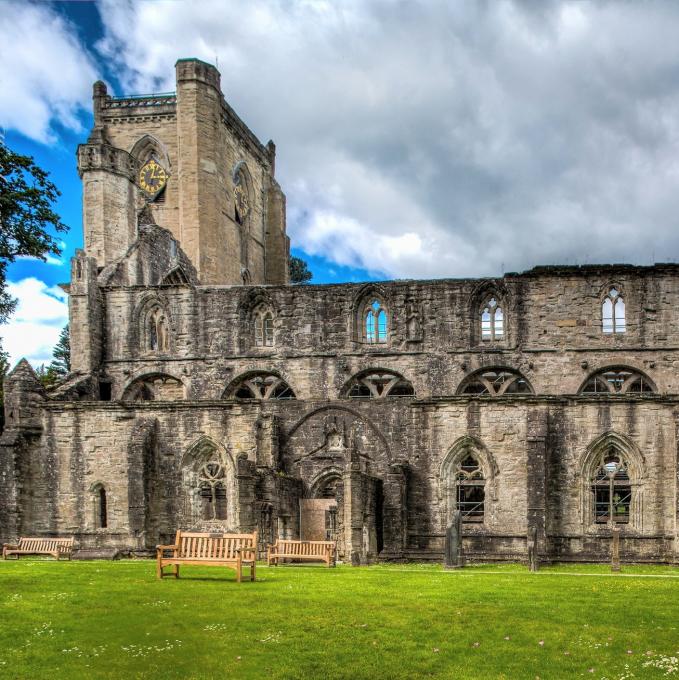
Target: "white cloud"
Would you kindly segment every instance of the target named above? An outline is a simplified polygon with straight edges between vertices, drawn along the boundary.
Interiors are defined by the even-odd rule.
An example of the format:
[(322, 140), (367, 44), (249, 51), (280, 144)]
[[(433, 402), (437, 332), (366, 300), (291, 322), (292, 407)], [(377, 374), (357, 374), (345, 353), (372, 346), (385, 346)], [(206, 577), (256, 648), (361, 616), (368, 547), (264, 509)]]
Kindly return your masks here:
[(52, 142), (55, 137), (51, 127), (56, 122), (75, 131), (82, 128), (77, 116), (79, 110), (91, 108), (91, 87), (98, 74), (93, 62), (81, 45), (73, 28), (48, 5), (9, 0), (2, 3), (0, 15), (0, 126), (17, 131), (40, 142)]
[[(46, 264), (56, 266), (60, 266), (64, 265), (64, 260), (49, 254), (47, 254), (44, 259), (34, 256), (23, 255), (17, 257), (17, 260), (23, 260), (43, 262)], [(66, 246), (60, 246), (63, 248)]]
[(7, 286), (7, 292), (18, 300), (17, 308), (9, 323), (0, 327), (3, 349), (9, 352), (11, 366), (15, 365), (21, 358), (25, 358), (36, 367), (43, 363), (48, 364), (52, 359), (53, 348), (58, 341), (61, 330), (68, 322), (67, 294), (57, 286), (49, 286), (36, 278), (31, 277), (15, 282), (10, 281)]
[(278, 148), (277, 173), (288, 198), (289, 232), (294, 245), (337, 261), (397, 277), (490, 275), (558, 261), (648, 262), (653, 252), (667, 260), (679, 250), (679, 4), (660, 1), (640, 3), (569, 0), (542, 2), (392, 2), (381, 0), (250, 2), (125, 2), (103, 0), (100, 5), (106, 36), (99, 49), (119, 71), (127, 91), (172, 90), (174, 58), (194, 56), (213, 62), (218, 57), (225, 97), (263, 140), (274, 137)]

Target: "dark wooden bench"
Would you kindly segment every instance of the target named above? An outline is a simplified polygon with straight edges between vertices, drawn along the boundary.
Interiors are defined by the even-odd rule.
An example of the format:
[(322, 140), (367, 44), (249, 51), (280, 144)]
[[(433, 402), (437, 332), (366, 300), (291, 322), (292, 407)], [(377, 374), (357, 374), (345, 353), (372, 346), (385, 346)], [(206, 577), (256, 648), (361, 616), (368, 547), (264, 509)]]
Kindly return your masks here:
[[(250, 534), (237, 534), (194, 532), (186, 532), (179, 530), (176, 535), (175, 545), (157, 545), (157, 577), (172, 576), (179, 579), (179, 569), (181, 565), (225, 566), (236, 570), (236, 580), (241, 583), (243, 566), (250, 567), (250, 580), (255, 582), (257, 536), (257, 532)], [(166, 573), (162, 570), (167, 566), (174, 566), (172, 573)]]
[(335, 564), (335, 554), (336, 544), (332, 541), (311, 541), (289, 540), (278, 539), (273, 545), (268, 547), (267, 554), (267, 562), (270, 567), (272, 564), (277, 567), (280, 559), (289, 559), (295, 561), (310, 561), (325, 562), (328, 567)]
[(74, 544), (74, 538), (25, 537), (21, 537), (17, 545), (5, 543), (2, 551), (3, 559), (7, 559), (9, 555), (14, 555), (18, 559), (20, 555), (50, 555), (54, 557), (58, 560), (63, 556), (70, 560)]

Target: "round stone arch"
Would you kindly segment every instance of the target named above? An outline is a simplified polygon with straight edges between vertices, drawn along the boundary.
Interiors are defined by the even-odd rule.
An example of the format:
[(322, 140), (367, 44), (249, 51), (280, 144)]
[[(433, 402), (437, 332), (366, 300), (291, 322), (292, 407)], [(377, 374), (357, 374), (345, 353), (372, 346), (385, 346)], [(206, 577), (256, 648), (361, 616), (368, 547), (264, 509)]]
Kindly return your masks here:
[(159, 371), (147, 371), (131, 379), (123, 389), (121, 396), (121, 401), (171, 401), (186, 400), (188, 391), (187, 387), (182, 379), (170, 374)]
[[(181, 527), (204, 530), (235, 531), (239, 528), (239, 518), (237, 498), (237, 483), (236, 466), (229, 448), (219, 443), (209, 436), (203, 435), (186, 449), (180, 461), (181, 499), (179, 511)], [(202, 493), (204, 487), (211, 479), (223, 485), (226, 496), (224, 517), (205, 515), (205, 498)], [(220, 470), (209, 476), (205, 474), (206, 466), (220, 466)]]

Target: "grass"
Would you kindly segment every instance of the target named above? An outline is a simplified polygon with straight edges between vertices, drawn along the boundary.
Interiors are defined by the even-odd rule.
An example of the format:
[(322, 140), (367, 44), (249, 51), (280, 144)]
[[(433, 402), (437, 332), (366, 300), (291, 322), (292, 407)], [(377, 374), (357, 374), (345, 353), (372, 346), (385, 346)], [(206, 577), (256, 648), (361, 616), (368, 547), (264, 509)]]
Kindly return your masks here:
[(554, 566), (532, 575), (519, 565), (477, 566), (446, 573), (437, 565), (379, 565), (368, 568), (299, 566), (259, 567), (257, 583), (236, 584), (231, 569), (186, 567), (180, 580), (155, 578), (155, 564), (149, 561), (95, 562), (59, 562), (26, 559), (19, 562), (0, 562), (0, 677), (15, 678), (354, 678), (542, 679), (583, 677), (615, 680), (679, 677), (679, 569), (668, 567), (624, 567), (622, 575), (612, 575), (605, 565)]

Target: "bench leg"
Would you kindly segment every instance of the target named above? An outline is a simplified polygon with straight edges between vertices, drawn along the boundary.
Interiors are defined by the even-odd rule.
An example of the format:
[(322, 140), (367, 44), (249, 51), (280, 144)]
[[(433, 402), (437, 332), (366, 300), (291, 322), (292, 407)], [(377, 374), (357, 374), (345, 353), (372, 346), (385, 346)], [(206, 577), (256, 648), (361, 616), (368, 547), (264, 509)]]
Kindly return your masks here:
[(160, 559), (158, 559), (157, 562), (157, 577), (158, 579), (162, 579), (163, 575), (163, 570), (162, 563)]
[(253, 583), (256, 579), (256, 564), (254, 560), (251, 567), (251, 577), (250, 579)]
[(180, 565), (175, 563), (173, 572), (175, 579), (178, 579), (179, 577), (179, 573)]

